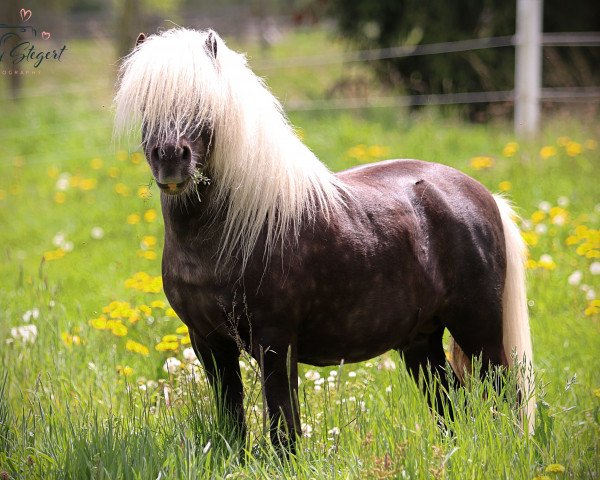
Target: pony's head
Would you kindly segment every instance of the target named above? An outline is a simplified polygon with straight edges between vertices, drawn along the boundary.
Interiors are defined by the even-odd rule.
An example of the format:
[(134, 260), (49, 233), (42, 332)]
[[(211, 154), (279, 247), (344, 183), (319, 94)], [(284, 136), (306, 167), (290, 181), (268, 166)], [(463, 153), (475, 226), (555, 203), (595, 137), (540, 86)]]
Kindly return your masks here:
[(144, 151), (157, 182), (164, 192), (173, 194), (194, 191), (190, 186), (205, 173), (211, 179), (210, 202), (225, 216), (219, 258), (236, 257), (244, 267), (260, 236), (264, 232), (265, 256), (277, 245), (293, 244), (297, 239), (302, 223), (313, 221), (316, 215), (327, 216), (341, 204), (340, 192), (344, 187), (299, 139), (286, 118), (279, 103), (262, 82), (248, 67), (245, 56), (230, 50), (215, 32), (176, 28), (140, 39), (137, 46), (123, 61), (116, 98), (115, 133), (141, 133)]
[(140, 125), (142, 146), (156, 183), (165, 194), (175, 195), (186, 191), (198, 172), (206, 169), (214, 135), (214, 101), (219, 95), (215, 91), (216, 61), (220, 38), (212, 31), (202, 32), (180, 29), (176, 29), (146, 38), (144, 34), (140, 34), (133, 51), (125, 58), (121, 67), (120, 84), (116, 99), (116, 128), (119, 133), (130, 133)]

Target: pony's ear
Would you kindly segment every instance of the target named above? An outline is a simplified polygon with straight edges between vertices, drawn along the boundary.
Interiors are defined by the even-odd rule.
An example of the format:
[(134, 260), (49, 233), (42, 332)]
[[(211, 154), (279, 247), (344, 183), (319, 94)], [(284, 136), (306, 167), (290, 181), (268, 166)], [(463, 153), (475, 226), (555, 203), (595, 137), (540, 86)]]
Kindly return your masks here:
[(143, 32), (139, 34), (135, 43), (135, 45), (136, 47), (143, 43), (146, 39), (146, 36)]
[(205, 43), (205, 47), (207, 51), (213, 58), (214, 59), (216, 59), (217, 53), (217, 35), (213, 30), (209, 30), (207, 38)]

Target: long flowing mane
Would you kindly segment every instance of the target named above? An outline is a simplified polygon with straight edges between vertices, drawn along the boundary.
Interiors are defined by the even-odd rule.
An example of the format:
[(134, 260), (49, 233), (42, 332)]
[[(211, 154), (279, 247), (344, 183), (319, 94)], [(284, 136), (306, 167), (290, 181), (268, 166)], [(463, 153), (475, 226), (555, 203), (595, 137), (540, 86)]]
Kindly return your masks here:
[(210, 31), (198, 31), (180, 28), (151, 36), (124, 59), (120, 71), (120, 80), (115, 99), (116, 108), (115, 131), (117, 135), (138, 133), (142, 121), (147, 134), (164, 140), (204, 128), (212, 129), (214, 137), (206, 167), (215, 189), (215, 203), (225, 208), (225, 224), (219, 258), (238, 257), (244, 267), (264, 228), (266, 233), (265, 257), (279, 244), (283, 247), (284, 239), (296, 239), (302, 222), (313, 221), (318, 213), (327, 217), (342, 204), (340, 192), (345, 188), (335, 177), (298, 138), (284, 114), (280, 104), (263, 83), (248, 67), (245, 56), (231, 51), (218, 36), (212, 32), (217, 43), (217, 56), (212, 56), (205, 46)]

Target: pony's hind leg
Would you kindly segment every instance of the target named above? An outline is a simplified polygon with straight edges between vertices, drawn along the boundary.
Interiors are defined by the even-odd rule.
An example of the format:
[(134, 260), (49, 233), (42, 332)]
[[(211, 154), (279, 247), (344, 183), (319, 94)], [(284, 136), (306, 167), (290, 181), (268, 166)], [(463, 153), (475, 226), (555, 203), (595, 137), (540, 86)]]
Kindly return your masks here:
[[(469, 375), (471, 367), (470, 359), (474, 357), (481, 357), (481, 369), (480, 374), (483, 379), (487, 375), (494, 374), (496, 370), (507, 370), (509, 363), (503, 347), (502, 316), (502, 306), (497, 302), (487, 302), (486, 306), (478, 310), (477, 303), (473, 302), (462, 308), (451, 313), (447, 311), (445, 318), (447, 327), (455, 342), (460, 348), (454, 351), (459, 354), (464, 353), (458, 358), (453, 358), (453, 367), (458, 369), (457, 374), (462, 378), (465, 369)], [(499, 393), (503, 387), (502, 375), (493, 378), (495, 388)]]
[[(441, 416), (444, 417), (444, 398), (449, 388), (449, 383), (456, 384), (458, 380), (451, 369), (446, 369), (446, 358), (442, 342), (444, 327), (441, 327), (433, 333), (419, 336), (411, 342), (409, 346), (399, 349), (399, 353), (403, 356), (406, 367), (416, 381), (419, 382), (419, 375), (423, 376), (420, 383), (431, 407)], [(434, 381), (438, 385), (430, 385), (427, 380), (428, 369), (430, 370)], [(453, 416), (452, 407), (447, 401), (447, 411), (451, 420)], [(431, 388), (435, 388), (435, 396), (431, 395)]]

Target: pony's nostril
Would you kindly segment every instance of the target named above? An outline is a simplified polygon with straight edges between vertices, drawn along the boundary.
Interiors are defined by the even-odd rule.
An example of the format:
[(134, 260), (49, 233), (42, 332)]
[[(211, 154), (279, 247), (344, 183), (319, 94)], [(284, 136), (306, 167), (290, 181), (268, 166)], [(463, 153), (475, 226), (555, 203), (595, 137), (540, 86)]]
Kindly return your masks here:
[(151, 150), (150, 155), (150, 159), (154, 161), (156, 161), (160, 160), (159, 150), (158, 146), (156, 146)]
[(189, 146), (186, 145), (182, 147), (182, 151), (181, 156), (182, 160), (184, 160), (189, 161), (191, 158), (191, 150)]

